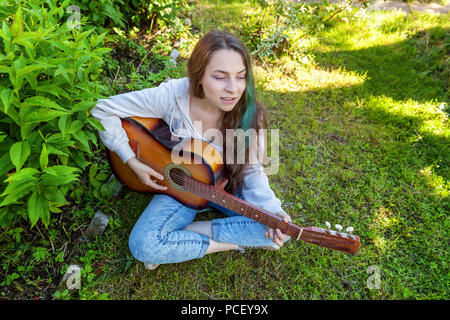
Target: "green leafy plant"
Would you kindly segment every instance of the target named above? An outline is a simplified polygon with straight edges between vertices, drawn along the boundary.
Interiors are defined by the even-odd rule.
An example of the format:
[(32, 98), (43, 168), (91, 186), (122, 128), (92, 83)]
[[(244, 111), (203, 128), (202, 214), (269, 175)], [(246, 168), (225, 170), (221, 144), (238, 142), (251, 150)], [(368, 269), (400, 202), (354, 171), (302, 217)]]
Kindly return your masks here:
[(156, 30), (162, 28), (166, 29), (168, 27), (178, 30), (183, 29), (183, 24), (180, 18), (180, 14), (190, 8), (189, 1), (183, 0), (125, 0), (125, 1), (121, 9), (124, 14), (124, 20), (131, 22), (129, 26), (137, 26), (139, 27), (143, 25), (149, 26), (148, 33), (152, 33)]
[[(57, 5), (56, 1), (43, 1), (36, 0), (19, 5), (19, 1), (10, 3), (0, 13), (4, 16), (0, 32), (0, 190), (0, 225), (4, 227), (11, 224), (20, 216), (29, 221), (33, 227), (40, 219), (47, 228), (50, 222), (50, 212), (61, 213), (60, 207), (69, 203), (65, 197), (72, 185), (79, 177), (80, 172), (90, 164), (88, 157), (93, 155), (91, 144), (97, 145), (96, 130), (103, 129), (100, 123), (89, 116), (89, 111), (102, 96), (98, 93), (103, 89), (98, 80), (105, 54), (111, 49), (101, 47), (105, 33), (98, 35), (94, 29), (74, 28), (70, 29), (66, 22), (65, 15), (69, 0)], [(5, 17), (13, 8), (15, 14)]]
[(95, 1), (87, 0), (76, 0), (71, 2), (71, 4), (77, 6), (80, 10), (80, 16), (86, 16), (88, 23), (96, 26), (109, 27), (125, 27), (123, 16), (121, 12), (124, 5), (124, 2), (120, 0), (99, 0)]

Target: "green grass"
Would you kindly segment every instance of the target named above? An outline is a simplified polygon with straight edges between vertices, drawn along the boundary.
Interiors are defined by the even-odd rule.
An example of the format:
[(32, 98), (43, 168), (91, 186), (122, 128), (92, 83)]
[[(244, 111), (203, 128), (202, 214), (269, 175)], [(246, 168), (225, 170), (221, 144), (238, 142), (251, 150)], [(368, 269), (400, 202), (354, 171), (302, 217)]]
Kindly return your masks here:
[[(106, 293), (109, 299), (449, 299), (448, 253), (450, 152), (448, 114), (439, 108), (443, 103), (449, 105), (448, 86), (449, 68), (448, 63), (449, 17), (417, 14), (407, 16), (394, 12), (372, 12), (365, 21), (333, 21), (327, 24), (325, 30), (299, 44), (303, 63), (284, 56), (267, 63), (256, 63), (255, 68), (259, 97), (267, 107), (271, 128), (280, 129), (281, 158), (279, 174), (269, 177), (273, 189), (297, 225), (325, 227), (325, 221), (354, 227), (362, 242), (360, 251), (353, 256), (305, 243), (291, 241), (279, 251), (248, 250), (245, 254), (234, 252), (224, 252), (206, 256), (202, 259), (176, 264), (163, 265), (153, 271), (145, 270), (143, 264), (133, 260), (128, 249), (128, 236), (134, 224), (151, 198), (123, 189), (119, 195), (108, 202), (99, 203), (87, 192), (79, 206), (66, 211), (63, 220), (72, 227), (65, 233), (59, 229), (58, 240), (53, 240), (55, 256), (66, 241), (71, 247), (63, 257), (65, 263), (81, 262), (89, 266), (82, 280), (82, 290), (67, 297), (100, 298)], [(259, 7), (241, 1), (200, 1), (193, 22), (203, 33), (215, 28), (239, 32), (243, 14)], [(79, 226), (88, 223), (97, 209), (111, 215), (112, 220), (104, 235), (86, 243), (78, 240), (82, 230)], [(30, 248), (21, 243), (22, 256), (16, 257), (12, 252), (14, 245), (10, 244), (11, 249), (3, 250), (8, 274), (12, 274), (19, 263), (32, 265)], [(46, 285), (33, 274), (33, 279), (9, 285), (10, 290), (28, 286), (41, 293)], [(367, 283), (371, 274), (366, 271), (372, 265), (380, 268), (380, 289), (369, 289)], [(40, 279), (51, 279), (56, 283), (61, 276), (59, 270), (51, 274), (39, 274)], [(34, 241), (50, 249), (49, 237), (34, 235)], [(203, 220), (221, 216), (216, 211), (198, 214), (197, 219)], [(190, 41), (192, 46), (201, 34), (194, 34)], [(21, 235), (31, 241), (33, 233)]]

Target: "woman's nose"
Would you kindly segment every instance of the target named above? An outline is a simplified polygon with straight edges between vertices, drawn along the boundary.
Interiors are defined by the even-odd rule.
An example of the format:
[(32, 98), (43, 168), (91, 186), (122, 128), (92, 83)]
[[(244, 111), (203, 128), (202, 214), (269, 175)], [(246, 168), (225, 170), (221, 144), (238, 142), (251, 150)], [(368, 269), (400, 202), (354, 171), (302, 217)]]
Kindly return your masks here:
[(237, 85), (235, 80), (231, 79), (228, 81), (227, 82), (227, 86), (226, 84), (225, 90), (229, 92), (236, 92), (237, 90)]

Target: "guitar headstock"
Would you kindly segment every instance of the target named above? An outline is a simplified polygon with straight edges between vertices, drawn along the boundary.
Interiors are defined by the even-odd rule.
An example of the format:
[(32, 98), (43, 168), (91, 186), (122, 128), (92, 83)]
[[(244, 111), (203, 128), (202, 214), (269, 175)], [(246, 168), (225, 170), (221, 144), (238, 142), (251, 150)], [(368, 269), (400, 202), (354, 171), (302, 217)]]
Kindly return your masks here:
[(351, 233), (354, 231), (353, 227), (347, 227), (343, 233), (342, 231), (343, 227), (338, 224), (334, 225), (337, 230), (331, 230), (331, 225), (327, 220), (326, 225), (327, 229), (320, 228), (316, 227), (312, 227), (304, 228), (302, 233), (301, 240), (312, 243), (329, 248), (353, 254), (357, 252), (360, 246), (360, 237)]

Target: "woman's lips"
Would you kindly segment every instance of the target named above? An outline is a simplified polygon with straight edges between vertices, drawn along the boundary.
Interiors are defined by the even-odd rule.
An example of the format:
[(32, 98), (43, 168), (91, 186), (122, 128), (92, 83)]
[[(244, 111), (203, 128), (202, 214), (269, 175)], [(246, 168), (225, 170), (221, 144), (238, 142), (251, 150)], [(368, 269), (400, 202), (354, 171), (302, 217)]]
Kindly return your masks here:
[(221, 97), (220, 99), (222, 103), (228, 104), (232, 104), (236, 102), (237, 100), (237, 98), (229, 98)]

